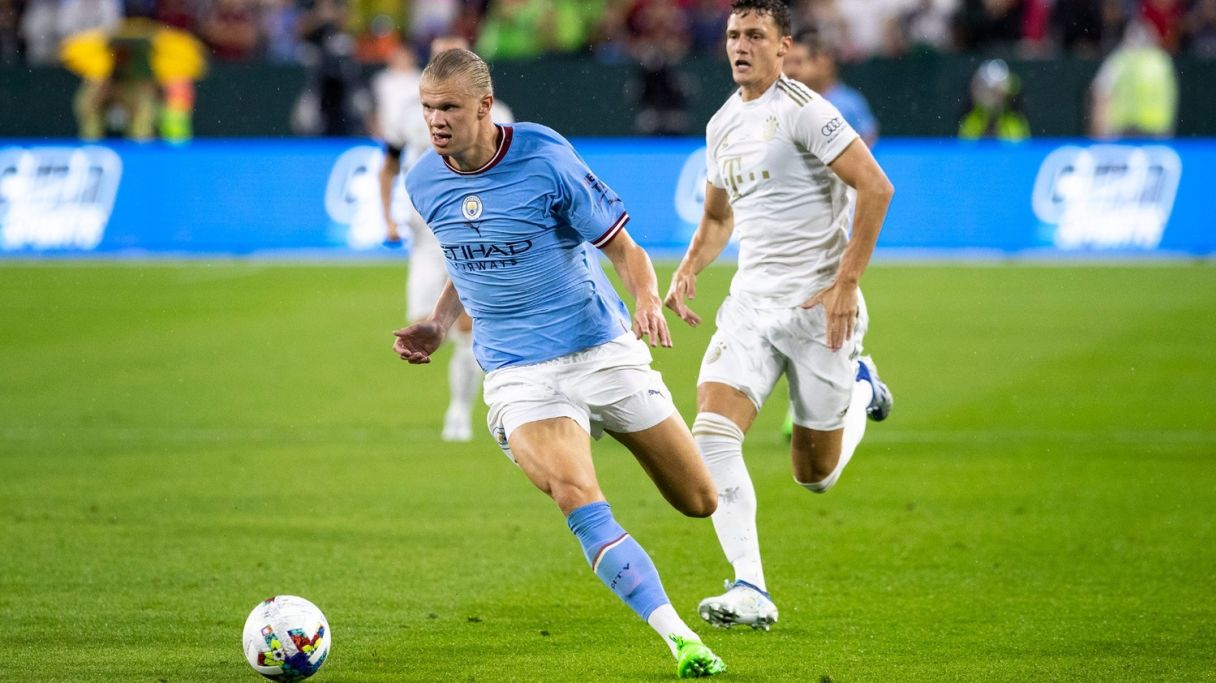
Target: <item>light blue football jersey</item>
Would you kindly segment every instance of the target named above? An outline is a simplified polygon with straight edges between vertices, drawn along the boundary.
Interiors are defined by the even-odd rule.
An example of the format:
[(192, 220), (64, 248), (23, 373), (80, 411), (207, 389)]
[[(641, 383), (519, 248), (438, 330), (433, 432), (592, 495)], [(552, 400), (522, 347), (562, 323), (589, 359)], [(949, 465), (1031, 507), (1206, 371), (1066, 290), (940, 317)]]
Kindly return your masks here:
[(604, 247), (622, 228), (629, 218), (619, 197), (593, 174), (566, 139), (553, 130), (537, 124), (500, 125), (500, 144), (493, 158), (478, 171), (460, 172), (432, 150), (421, 156), (405, 177), (408, 196), (441, 245), (449, 275), (464, 307), (474, 320), (473, 345), (474, 355), (484, 370), (541, 362), (606, 343), (630, 329), (628, 310), (602, 271), (596, 253), (586, 246)]

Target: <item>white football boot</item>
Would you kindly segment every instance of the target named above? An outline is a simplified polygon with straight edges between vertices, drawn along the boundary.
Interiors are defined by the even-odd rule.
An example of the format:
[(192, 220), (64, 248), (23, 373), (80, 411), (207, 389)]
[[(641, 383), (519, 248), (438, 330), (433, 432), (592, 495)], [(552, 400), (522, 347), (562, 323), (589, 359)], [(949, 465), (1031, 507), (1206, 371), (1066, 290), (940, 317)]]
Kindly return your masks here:
[(467, 442), (472, 441), (473, 435), (470, 415), (468, 410), (458, 405), (450, 405), (445, 414), (444, 425), (441, 437), (444, 442)]
[(719, 628), (729, 628), (736, 624), (750, 626), (754, 629), (769, 630), (778, 619), (778, 611), (768, 593), (745, 581), (725, 581), (726, 592), (721, 595), (710, 597), (701, 601), (698, 608), (699, 615), (706, 621)]

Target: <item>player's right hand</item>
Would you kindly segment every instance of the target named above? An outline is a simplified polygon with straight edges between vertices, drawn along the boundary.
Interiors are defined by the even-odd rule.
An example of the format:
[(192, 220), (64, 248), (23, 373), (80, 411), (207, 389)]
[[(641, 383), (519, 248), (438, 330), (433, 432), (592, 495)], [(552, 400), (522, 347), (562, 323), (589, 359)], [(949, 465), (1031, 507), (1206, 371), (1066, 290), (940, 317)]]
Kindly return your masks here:
[(693, 327), (697, 326), (701, 320), (695, 312), (685, 304), (685, 299), (695, 299), (696, 293), (696, 275), (682, 270), (677, 270), (673, 277), (669, 290), (664, 300), (665, 306), (675, 312), (684, 322)]
[(431, 362), (431, 355), (437, 350), (444, 340), (446, 332), (439, 323), (428, 320), (424, 320), (407, 327), (394, 331), (395, 341), (392, 349), (401, 359), (413, 364), (425, 364)]
[(637, 339), (648, 339), (651, 347), (661, 346), (665, 348), (672, 348), (672, 342), (667, 324), (662, 312), (662, 307), (657, 296), (649, 297), (637, 301), (633, 324), (633, 329)]

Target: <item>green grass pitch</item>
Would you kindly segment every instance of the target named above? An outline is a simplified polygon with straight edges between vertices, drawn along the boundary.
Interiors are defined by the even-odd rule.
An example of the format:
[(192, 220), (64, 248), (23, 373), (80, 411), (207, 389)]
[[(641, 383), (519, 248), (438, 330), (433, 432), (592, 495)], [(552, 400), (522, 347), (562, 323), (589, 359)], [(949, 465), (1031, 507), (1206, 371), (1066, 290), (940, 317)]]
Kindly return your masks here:
[[(515, 470), (483, 432), (468, 446), (440, 443), (445, 363), (411, 368), (390, 354), (390, 332), (401, 321), (402, 266), (225, 264), (11, 264), (0, 267), (0, 613), (2, 681), (256, 681), (241, 655), (240, 626), (258, 599), (277, 593), (305, 595), (327, 612), (335, 638), (330, 660), (315, 678), (320, 683), (379, 681), (660, 681), (674, 678), (674, 665), (659, 640), (591, 574), (556, 508)], [(873, 425), (837, 489), (815, 497), (792, 483), (785, 443), (776, 433), (785, 401), (766, 407), (745, 449), (759, 494), (761, 542), (781, 621), (771, 633), (702, 628), (694, 606), (730, 576), (707, 520), (686, 519), (669, 508), (623, 448), (604, 440), (594, 447), (602, 485), (620, 520), (652, 554), (677, 609), (728, 663), (733, 681), (843, 681), (1216, 680), (1216, 268), (1204, 264), (1065, 266), (1046, 265), (912, 266), (878, 263), (864, 280), (873, 321), (867, 343), (897, 399), (891, 420)], [(697, 366), (712, 324), (693, 330), (673, 324), (677, 348), (655, 354), (686, 418), (691, 420)], [(710, 320), (732, 271), (717, 267), (703, 275), (696, 308)]]

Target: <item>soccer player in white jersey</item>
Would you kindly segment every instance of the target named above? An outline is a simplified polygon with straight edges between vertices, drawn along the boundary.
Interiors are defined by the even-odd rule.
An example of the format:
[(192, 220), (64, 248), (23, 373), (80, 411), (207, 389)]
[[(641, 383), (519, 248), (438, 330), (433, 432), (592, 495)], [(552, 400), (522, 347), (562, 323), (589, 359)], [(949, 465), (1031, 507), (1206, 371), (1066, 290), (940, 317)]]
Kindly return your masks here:
[[(429, 136), (418, 96), (418, 70), (410, 63), (408, 67), (388, 71), (394, 78), (378, 79), (375, 85), (382, 133), (385, 143), (385, 159), (379, 175), (380, 193), (387, 229), (386, 242), (400, 243), (399, 217), (393, 215), (393, 192), (399, 174), (430, 148)], [(473, 438), (471, 416), (475, 398), (480, 388), (483, 374), (472, 352), (471, 322), (466, 315), (461, 315), (450, 336), (455, 346), (447, 368), (450, 398), (441, 435), (445, 441), (466, 442)], [(406, 288), (406, 320), (415, 321), (430, 313), (447, 280), (444, 259), (437, 242), (415, 210), (407, 208), (406, 223), (410, 231), (410, 258)], [(459, 36), (442, 36), (434, 39), (430, 46), (432, 55), (451, 49), (468, 49), (467, 40)], [(495, 100), (490, 117), (499, 123), (513, 123), (512, 111), (504, 104)], [(396, 82), (397, 88), (379, 87), (382, 83)]]
[[(628, 216), (619, 197), (594, 175), (566, 140), (552, 130), (536, 124), (499, 125), (492, 121), (493, 88), (487, 64), (468, 50), (449, 50), (434, 57), (421, 76), (421, 101), (433, 148), (417, 160), (406, 179), (408, 195), (440, 245), (450, 278), (429, 317), (395, 333), (394, 352), (411, 363), (426, 363), (463, 310), (473, 317), (474, 354), (486, 370), (485, 391), (490, 433), (531, 482), (554, 500), (578, 540), (594, 573), (662, 638), (675, 656), (680, 677), (711, 676), (726, 668), (679, 617), (667, 597), (654, 564), (639, 544), (618, 524), (597, 483), (588, 437), (606, 431), (630, 450), (670, 504), (685, 515), (704, 518), (713, 512), (717, 496), (708, 470), (658, 373), (651, 368), (650, 349), (640, 340), (671, 346), (651, 261), (624, 229)], [(597, 247), (611, 262), (636, 302), (633, 319), (587, 246)]]
[[(721, 546), (736, 575), (724, 594), (706, 598), (699, 605), (700, 616), (719, 627), (740, 624), (767, 629), (779, 616), (764, 579), (755, 518), (756, 495), (741, 453), (744, 436), (782, 373), (787, 376), (794, 419), (791, 454), (794, 481), (812, 492), (823, 493), (836, 483), (863, 435), (868, 412), (880, 417), (890, 408), (890, 395), (871, 362), (859, 356), (867, 316), (858, 283), (870, 258), (894, 189), (859, 137), (830, 103), (803, 85), (782, 75), (782, 58), (791, 46), (789, 9), (779, 0), (736, 0), (728, 18), (726, 46), (734, 80), (740, 87), (707, 124), (707, 185), (703, 217), (664, 301), (686, 322), (696, 326), (701, 319), (685, 302), (696, 294), (696, 275), (720, 254), (733, 231), (739, 236), (739, 263), (729, 294), (716, 315), (717, 329), (704, 356), (698, 381), (698, 413), (691, 431), (718, 487), (719, 505), (712, 518)], [(849, 186), (857, 191), (853, 207)]]

